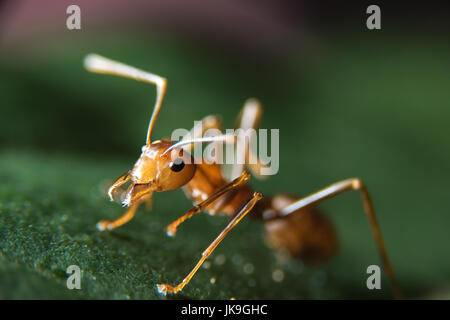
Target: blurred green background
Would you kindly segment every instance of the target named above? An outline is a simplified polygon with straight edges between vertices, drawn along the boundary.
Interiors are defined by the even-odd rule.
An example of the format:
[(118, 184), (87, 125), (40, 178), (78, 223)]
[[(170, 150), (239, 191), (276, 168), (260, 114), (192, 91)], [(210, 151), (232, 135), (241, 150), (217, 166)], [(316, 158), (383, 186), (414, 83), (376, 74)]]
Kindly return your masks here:
[[(252, 1), (240, 10), (220, 2), (225, 10), (158, 10), (158, 0), (144, 8), (131, 1), (127, 14), (120, 15), (112, 9), (101, 10), (82, 1), (82, 31), (65, 30), (67, 3), (43, 5), (31, 14), (26, 0), (19, 5), (4, 5), (0, 62), (0, 299), (150, 299), (159, 298), (154, 287), (157, 282), (178, 283), (194, 265), (202, 251), (227, 223), (225, 218), (200, 215), (182, 226), (174, 239), (165, 236), (164, 227), (192, 206), (180, 190), (155, 195), (151, 213), (142, 207), (134, 220), (112, 233), (100, 233), (94, 228), (97, 220), (117, 217), (124, 212), (120, 205), (108, 201), (103, 190), (112, 179), (129, 170), (139, 156), (155, 96), (154, 87), (120, 78), (89, 74), (82, 68), (82, 58), (91, 51), (164, 76), (169, 80), (167, 95), (153, 137), (168, 137), (175, 128), (192, 128), (193, 122), (209, 114), (220, 114), (226, 127), (230, 128), (245, 99), (259, 97), (265, 107), (262, 128), (280, 128), (280, 172), (266, 181), (250, 181), (253, 186), (267, 195), (283, 192), (305, 195), (342, 179), (358, 175), (368, 186), (400, 285), (408, 298), (450, 298), (449, 213), (450, 150), (449, 105), (450, 46), (447, 29), (439, 27), (441, 10), (422, 10), (426, 17), (419, 26), (413, 22), (420, 11), (416, 7), (402, 15), (397, 8), (382, 7), (382, 30), (370, 31), (365, 28), (365, 5), (342, 8), (284, 2), (259, 5)], [(366, 289), (366, 266), (380, 263), (358, 192), (343, 194), (321, 205), (335, 224), (342, 245), (339, 254), (329, 264), (309, 269), (299, 261), (279, 259), (264, 244), (261, 224), (244, 220), (216, 250), (207, 269), (202, 268), (178, 298), (249, 299), (392, 298), (385, 277), (380, 291)], [(66, 290), (67, 266), (77, 264), (82, 270), (82, 290)], [(271, 278), (275, 269), (284, 271), (284, 279), (278, 283)], [(146, 14), (156, 17), (162, 11), (160, 22), (147, 21)], [(256, 28), (241, 22), (253, 16)], [(223, 265), (215, 263), (218, 255), (227, 257)], [(56, 18), (45, 20), (53, 10)], [(233, 9), (246, 14), (233, 15)], [(189, 6), (173, 1), (185, 9)], [(236, 19), (228, 21), (226, 13)]]

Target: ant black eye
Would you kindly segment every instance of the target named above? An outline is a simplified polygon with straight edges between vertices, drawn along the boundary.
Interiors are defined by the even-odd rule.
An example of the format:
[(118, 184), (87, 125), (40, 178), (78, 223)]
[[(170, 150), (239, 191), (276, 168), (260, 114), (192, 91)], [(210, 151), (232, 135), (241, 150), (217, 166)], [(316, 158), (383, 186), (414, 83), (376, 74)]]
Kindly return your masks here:
[(181, 171), (184, 168), (185, 164), (182, 158), (178, 158), (169, 164), (169, 167), (172, 171), (177, 172)]

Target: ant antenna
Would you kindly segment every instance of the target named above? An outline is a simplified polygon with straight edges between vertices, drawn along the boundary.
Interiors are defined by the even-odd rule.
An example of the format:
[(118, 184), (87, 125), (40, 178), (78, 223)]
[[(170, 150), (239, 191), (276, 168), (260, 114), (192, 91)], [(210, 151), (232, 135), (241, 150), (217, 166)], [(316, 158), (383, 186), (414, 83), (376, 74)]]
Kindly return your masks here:
[(157, 95), (155, 104), (148, 128), (146, 141), (146, 145), (151, 145), (151, 135), (166, 92), (167, 83), (166, 79), (157, 75), (150, 73), (141, 70), (107, 58), (101, 56), (96, 54), (88, 54), (84, 60), (84, 65), (87, 70), (94, 73), (107, 74), (119, 76), (132, 79), (143, 82), (153, 84), (157, 86)]
[(210, 136), (204, 137), (187, 140), (183, 140), (176, 143), (171, 146), (165, 150), (163, 154), (167, 153), (168, 152), (173, 149), (181, 147), (185, 145), (187, 145), (197, 143), (221, 142), (230, 143), (235, 143), (237, 138), (235, 135), (229, 134), (224, 134), (226, 135)]

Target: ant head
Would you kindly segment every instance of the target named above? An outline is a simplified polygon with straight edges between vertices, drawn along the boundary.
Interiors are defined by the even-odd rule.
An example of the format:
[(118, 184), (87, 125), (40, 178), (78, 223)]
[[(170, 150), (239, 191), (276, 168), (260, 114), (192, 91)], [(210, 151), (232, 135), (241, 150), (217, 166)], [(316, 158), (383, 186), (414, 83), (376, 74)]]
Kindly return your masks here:
[(175, 145), (172, 141), (156, 141), (142, 147), (142, 153), (132, 169), (122, 177), (117, 180), (110, 188), (108, 193), (112, 201), (114, 191), (128, 180), (132, 181), (126, 192), (122, 204), (125, 206), (130, 206), (140, 199), (151, 198), (154, 191), (162, 192), (179, 188), (189, 182), (193, 177), (196, 169), (192, 156), (184, 150), (179, 148), (168, 149)]
[(151, 184), (153, 191), (166, 191), (176, 189), (181, 187), (191, 180), (194, 175), (196, 168), (192, 156), (187, 152), (180, 148), (168, 149), (175, 144), (171, 141), (166, 141), (156, 141), (144, 146), (140, 157), (133, 168), (130, 173), (130, 177), (134, 184)]
[(197, 143), (212, 142), (235, 142), (236, 137), (233, 135), (223, 135), (219, 136), (215, 136), (183, 140), (176, 143), (166, 140), (152, 142), (142, 147), (142, 154), (132, 169), (116, 181), (110, 188), (108, 194), (112, 200), (114, 191), (128, 180), (132, 181), (131, 186), (127, 190), (125, 199), (122, 203), (127, 206), (144, 197), (150, 197), (154, 191), (162, 192), (180, 188), (189, 182), (194, 176), (196, 169), (193, 156), (181, 147)]

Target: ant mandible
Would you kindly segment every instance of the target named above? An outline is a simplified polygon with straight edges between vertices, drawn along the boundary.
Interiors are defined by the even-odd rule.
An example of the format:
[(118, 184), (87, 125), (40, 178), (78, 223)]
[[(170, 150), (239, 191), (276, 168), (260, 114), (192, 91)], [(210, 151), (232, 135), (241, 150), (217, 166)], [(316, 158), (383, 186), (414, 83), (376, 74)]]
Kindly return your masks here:
[[(220, 120), (214, 116), (203, 118), (201, 136), (193, 129), (181, 142), (174, 142), (169, 140), (151, 141), (151, 135), (166, 92), (167, 80), (161, 77), (95, 54), (88, 54), (85, 59), (84, 64), (87, 70), (92, 72), (120, 76), (156, 85), (157, 91), (156, 101), (147, 132), (146, 145), (142, 147), (142, 153), (132, 169), (117, 179), (107, 191), (112, 202), (115, 191), (131, 179), (131, 183), (126, 192), (123, 204), (129, 208), (124, 215), (113, 221), (101, 220), (96, 227), (101, 230), (111, 230), (131, 221), (141, 203), (151, 203), (153, 192), (161, 192), (181, 188), (195, 205), (182, 216), (170, 224), (166, 229), (169, 236), (174, 236), (179, 225), (187, 219), (204, 210), (213, 216), (222, 212), (232, 220), (209, 246), (203, 251), (202, 256), (190, 273), (177, 285), (157, 284), (158, 292), (164, 295), (181, 291), (189, 282), (199, 268), (231, 230), (247, 215), (264, 223), (268, 244), (278, 250), (311, 263), (323, 261), (332, 256), (337, 248), (337, 239), (333, 226), (325, 216), (315, 208), (321, 202), (349, 190), (360, 190), (363, 204), (385, 270), (389, 280), (395, 297), (402, 297), (395, 280), (393, 268), (389, 259), (366, 186), (356, 177), (337, 182), (308, 196), (301, 198), (280, 194), (262, 200), (262, 193), (253, 191), (247, 184), (251, 176), (244, 168), (248, 168), (257, 178), (262, 167), (259, 161), (256, 165), (234, 165), (233, 174), (236, 178), (230, 182), (224, 176), (218, 163), (195, 162), (189, 152), (195, 143), (209, 143), (213, 142), (236, 143), (236, 136), (225, 135), (202, 137), (206, 130), (213, 128), (222, 130)], [(256, 99), (249, 99), (245, 104), (238, 118), (238, 127), (245, 129), (258, 127), (262, 112), (262, 107)], [(177, 154), (173, 158), (173, 150)]]

